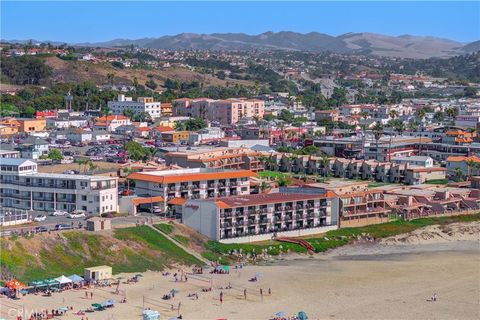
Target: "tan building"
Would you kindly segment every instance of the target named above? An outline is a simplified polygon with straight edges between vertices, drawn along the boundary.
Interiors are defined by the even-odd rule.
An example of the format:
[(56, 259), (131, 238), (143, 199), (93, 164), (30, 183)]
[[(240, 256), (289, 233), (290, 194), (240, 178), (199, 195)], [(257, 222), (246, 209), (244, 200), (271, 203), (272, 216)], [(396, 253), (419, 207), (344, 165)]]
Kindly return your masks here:
[(94, 217), (88, 220), (87, 219), (86, 227), (88, 231), (94, 231), (111, 230), (111, 219), (98, 217)]
[(10, 119), (5, 119), (0, 122), (0, 124), (6, 126), (16, 128), (18, 132), (27, 132), (25, 133), (33, 132), (37, 132), (44, 131), (46, 127), (46, 119), (40, 119), (20, 118), (8, 118)]
[(214, 100), (206, 98), (194, 99), (181, 98), (173, 101), (173, 114), (177, 116), (184, 116), (199, 117), (211, 121), (216, 121), (223, 125), (229, 125), (237, 123), (241, 119), (245, 117), (250, 118), (263, 118), (265, 110), (265, 104), (263, 100), (255, 99), (249, 99), (233, 98), (222, 100)]
[(263, 164), (259, 158), (261, 154), (250, 149), (246, 148), (216, 148), (213, 150), (206, 151), (178, 152), (169, 152), (164, 156), (167, 165), (175, 164), (182, 167), (195, 168), (234, 169), (242, 169), (255, 171), (259, 171), (263, 170)]
[(17, 134), (18, 132), (18, 127), (15, 126), (3, 125), (0, 124), (0, 137), (6, 137)]
[(98, 281), (112, 279), (112, 267), (104, 265), (100, 266), (98, 266), (89, 268), (85, 268), (84, 273), (84, 277), (85, 281)]
[(161, 138), (163, 142), (170, 143), (175, 143), (175, 144), (183, 142), (188, 142), (190, 134), (188, 131), (169, 131), (165, 132), (161, 132)]

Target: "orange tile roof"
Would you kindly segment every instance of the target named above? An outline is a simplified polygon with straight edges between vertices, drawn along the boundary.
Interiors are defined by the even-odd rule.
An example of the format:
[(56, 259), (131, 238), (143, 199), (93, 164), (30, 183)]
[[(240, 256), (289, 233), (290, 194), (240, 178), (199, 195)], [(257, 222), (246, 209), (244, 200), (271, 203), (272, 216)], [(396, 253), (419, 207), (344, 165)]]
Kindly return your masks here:
[(138, 127), (137, 130), (141, 132), (151, 131), (150, 130), (150, 128), (148, 127)]
[(167, 126), (159, 126), (154, 129), (160, 132), (166, 132), (174, 130), (174, 128)]
[(224, 202), (222, 201), (217, 201), (215, 202), (218, 208), (223, 209), (232, 208)]
[(160, 196), (155, 196), (153, 197), (142, 197), (134, 198), (132, 201), (134, 205), (147, 204), (151, 203), (160, 202), (164, 201), (164, 198)]
[(182, 205), (186, 203), (187, 199), (183, 198), (175, 197), (177, 198), (174, 198), (169, 201), (168, 200), (168, 204), (178, 205)]
[(450, 130), (449, 132), (448, 130), (446, 134), (449, 135), (463, 135), (467, 133), (465, 131), (455, 130)]
[(132, 174), (128, 176), (129, 179), (160, 183), (173, 183), (182, 182), (197, 181), (216, 180), (225, 179), (253, 177), (257, 176), (257, 174), (249, 170), (240, 170), (236, 171), (211, 172), (199, 173), (191, 173), (171, 175), (155, 175), (137, 172)]
[(469, 137), (464, 137), (466, 138), (455, 138), (455, 141), (461, 143), (468, 143), (473, 142), (473, 139)]
[(474, 156), (466, 157), (468, 156), (450, 156), (447, 158), (447, 162), (465, 162), (469, 161), (478, 162), (476, 163), (480, 162), (480, 157)]

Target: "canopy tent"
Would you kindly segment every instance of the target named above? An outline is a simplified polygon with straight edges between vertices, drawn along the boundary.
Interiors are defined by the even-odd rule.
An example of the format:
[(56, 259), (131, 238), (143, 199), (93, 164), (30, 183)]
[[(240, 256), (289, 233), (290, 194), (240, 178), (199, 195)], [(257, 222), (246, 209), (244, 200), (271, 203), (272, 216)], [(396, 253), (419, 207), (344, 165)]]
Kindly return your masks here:
[(73, 275), (66, 277), (68, 278), (74, 283), (76, 283), (84, 281), (84, 278), (78, 275), (74, 274)]
[(59, 284), (63, 285), (66, 284), (72, 283), (72, 280), (63, 275), (59, 277), (54, 279), (55, 280), (59, 282)]
[(115, 304), (115, 300), (110, 299), (105, 301), (102, 304), (103, 307), (110, 307), (114, 305)]
[(48, 279), (44, 281), (46, 285), (50, 287), (54, 286), (58, 286), (60, 285), (59, 281), (58, 281), (55, 279)]
[(18, 279), (13, 279), (10, 281), (6, 282), (5, 287), (6, 287), (12, 290), (17, 290), (22, 288), (26, 286), (25, 285), (17, 280)]

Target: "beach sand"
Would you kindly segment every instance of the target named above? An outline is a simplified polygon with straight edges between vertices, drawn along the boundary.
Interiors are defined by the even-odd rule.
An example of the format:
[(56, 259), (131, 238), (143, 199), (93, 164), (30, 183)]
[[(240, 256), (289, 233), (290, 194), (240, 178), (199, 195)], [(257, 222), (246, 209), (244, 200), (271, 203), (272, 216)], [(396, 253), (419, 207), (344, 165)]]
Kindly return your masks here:
[[(87, 314), (88, 319), (141, 319), (144, 297), (148, 298), (144, 306), (161, 312), (161, 319), (168, 319), (177, 315), (177, 311), (170, 311), (170, 304), (177, 306), (181, 300), (181, 313), (184, 319), (271, 319), (276, 312), (283, 311), (289, 316), (304, 310), (311, 319), (480, 319), (480, 248), (477, 233), (476, 240), (441, 239), (435, 242), (430, 239), (424, 243), (418, 240), (414, 242), (387, 240), (376, 243), (352, 245), (310, 258), (299, 255), (264, 266), (249, 266), (237, 271), (232, 269), (229, 275), (212, 275), (204, 272), (204, 277), (213, 279), (213, 291), (206, 293), (200, 291), (210, 283), (191, 278), (186, 282), (175, 282), (172, 276), (165, 277), (159, 272), (146, 272), (137, 284), (121, 284), (120, 290), (127, 289), (127, 304), (117, 303), (113, 309)], [(8, 318), (9, 307), (11, 316), (16, 304), (25, 306), (27, 310), (46, 308), (50, 309), (65, 306), (74, 306), (74, 311), (111, 298), (119, 301), (121, 296), (113, 294), (115, 287), (93, 289), (93, 300), (85, 299), (84, 290), (57, 293), (50, 297), (30, 295), (15, 301), (2, 298), (2, 316)], [(166, 301), (160, 298), (173, 288), (179, 290), (174, 299)], [(260, 280), (254, 283), (247, 280), (258, 273), (262, 274)], [(81, 316), (68, 314), (61, 319), (81, 319)], [(198, 293), (199, 300), (187, 298), (188, 293)], [(428, 302), (433, 293), (437, 294), (438, 302)], [(233, 289), (223, 290), (217, 288), (227, 286), (230, 281)], [(223, 305), (218, 301), (221, 290), (224, 297)], [(243, 296), (243, 288), (247, 288), (247, 301)], [(261, 287), (264, 293), (263, 302), (259, 292)], [(272, 289), (272, 294), (268, 296), (268, 288)]]

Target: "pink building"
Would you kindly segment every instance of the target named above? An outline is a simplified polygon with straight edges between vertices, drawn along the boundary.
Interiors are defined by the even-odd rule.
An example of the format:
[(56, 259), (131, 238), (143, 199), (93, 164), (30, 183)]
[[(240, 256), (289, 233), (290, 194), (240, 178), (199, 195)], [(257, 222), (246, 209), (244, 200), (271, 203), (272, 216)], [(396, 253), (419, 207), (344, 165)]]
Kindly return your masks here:
[(206, 119), (210, 121), (218, 121), (220, 124), (225, 125), (235, 124), (241, 119), (245, 117), (254, 118), (252, 117), (263, 118), (265, 106), (263, 100), (253, 99), (233, 98), (222, 100), (214, 100), (206, 98), (196, 99), (188, 99), (185, 98), (181, 99), (173, 100), (173, 114), (179, 116), (181, 115), (186, 116), (198, 117)]

